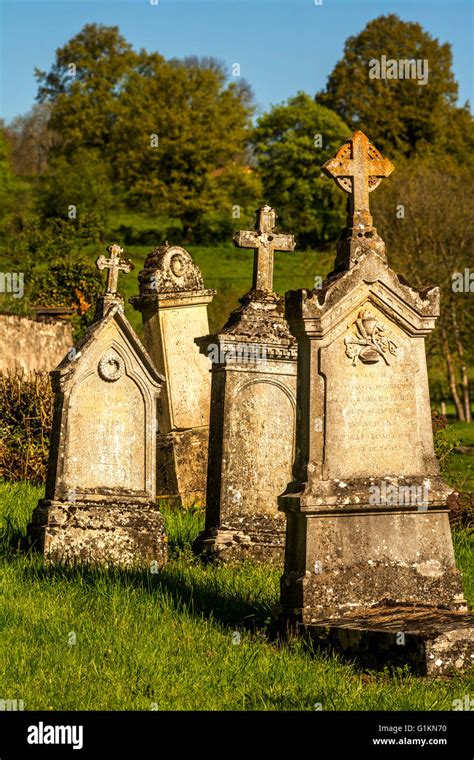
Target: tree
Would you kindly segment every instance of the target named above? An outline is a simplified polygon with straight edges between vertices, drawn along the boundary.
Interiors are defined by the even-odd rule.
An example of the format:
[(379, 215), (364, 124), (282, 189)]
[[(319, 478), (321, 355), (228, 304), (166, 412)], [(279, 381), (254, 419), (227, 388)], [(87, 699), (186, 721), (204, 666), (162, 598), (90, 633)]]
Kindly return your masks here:
[[(456, 112), (457, 85), (453, 75), (451, 46), (434, 39), (417, 23), (403, 21), (397, 16), (393, 14), (371, 20), (362, 32), (347, 39), (344, 49), (344, 56), (336, 65), (328, 80), (326, 90), (317, 94), (316, 101), (332, 109), (354, 129), (365, 131), (376, 146), (387, 154), (408, 156), (426, 143), (435, 145), (438, 141), (444, 142), (444, 128)], [(403, 61), (416, 60), (428, 62), (428, 80), (425, 85), (412, 78), (372, 78), (370, 71), (376, 72), (372, 61), (380, 61), (383, 54), (387, 60)]]
[(243, 228), (253, 228), (256, 209), (263, 204), (262, 186), (259, 174), (250, 166), (243, 166), (234, 163), (213, 171), (209, 175), (207, 179), (207, 187), (208, 209), (194, 230), (195, 236), (201, 244), (210, 244), (218, 240), (230, 240), (238, 227)]
[(39, 180), (37, 196), (37, 209), (43, 218), (49, 218), (56, 217), (66, 219), (95, 213), (103, 224), (106, 220), (107, 214), (112, 204), (112, 196), (111, 187), (112, 183), (110, 167), (101, 157), (97, 150), (80, 148), (68, 158), (64, 156), (58, 156), (52, 160), (47, 171)]
[(466, 279), (465, 272), (470, 270), (474, 240), (471, 211), (474, 200), (474, 184), (470, 175), (452, 160), (439, 161), (429, 157), (398, 164), (396, 173), (387, 182), (386, 190), (373, 199), (374, 217), (387, 245), (390, 265), (407, 275), (414, 286), (439, 285), (441, 290), (441, 310), (437, 325), (432, 335), (430, 346), (431, 361), (444, 366), (446, 380), (444, 392), (452, 397), (459, 420), (471, 421), (470, 392), (467, 364), (473, 361), (472, 332), (474, 328), (474, 280)]
[(245, 145), (250, 134), (251, 94), (246, 84), (226, 84), (226, 73), (222, 65), (211, 59), (164, 62), (158, 55), (147, 55), (139, 69), (130, 75), (120, 99), (120, 117), (114, 126), (111, 137), (111, 160), (117, 179), (129, 204), (182, 218), (185, 229), (195, 227), (207, 212), (212, 212), (213, 194), (209, 181), (213, 171), (234, 163), (243, 166), (247, 160)]
[(17, 177), (12, 170), (11, 161), (11, 147), (7, 135), (5, 127), (0, 123), (0, 232), (6, 233), (21, 209), (25, 210), (29, 202), (29, 185), (23, 180)]
[(31, 177), (43, 174), (47, 167), (49, 155), (57, 140), (57, 136), (51, 129), (49, 125), (51, 110), (49, 103), (35, 105), (26, 115), (15, 118), (6, 129), (6, 134), (11, 145), (11, 156), (12, 168), (17, 175)]
[(251, 130), (252, 93), (244, 81), (228, 83), (225, 68), (217, 60), (192, 58), (166, 61), (159, 53), (135, 52), (116, 28), (90, 24), (56, 53), (56, 59), (50, 73), (38, 72), (40, 101), (51, 103), (50, 125), (61, 137), (54, 153), (69, 160), (80, 148), (97, 151), (111, 168), (115, 195), (135, 208), (181, 217), (189, 239), (206, 215), (213, 212), (212, 172), (230, 164), (245, 165), (248, 161), (246, 142)]
[(336, 187), (329, 184), (321, 171), (322, 164), (331, 157), (350, 134), (350, 130), (340, 117), (327, 108), (318, 104), (307, 94), (301, 92), (284, 104), (275, 106), (258, 120), (253, 139), (254, 148), (262, 178), (265, 201), (276, 207), (279, 217), (280, 226), (290, 232), (294, 229), (297, 233), (299, 246), (311, 245), (315, 246), (336, 238), (343, 224), (344, 216), (344, 199)]
[(56, 51), (56, 59), (49, 73), (36, 69), (35, 73), (39, 83), (38, 96), (39, 103), (48, 103), (52, 105), (50, 127), (58, 132), (61, 138), (60, 152), (66, 155), (79, 147), (103, 149), (107, 145), (116, 116), (119, 95), (124, 84), (137, 62), (137, 55), (121, 34), (118, 27), (108, 27), (96, 24), (88, 24), (65, 45)]

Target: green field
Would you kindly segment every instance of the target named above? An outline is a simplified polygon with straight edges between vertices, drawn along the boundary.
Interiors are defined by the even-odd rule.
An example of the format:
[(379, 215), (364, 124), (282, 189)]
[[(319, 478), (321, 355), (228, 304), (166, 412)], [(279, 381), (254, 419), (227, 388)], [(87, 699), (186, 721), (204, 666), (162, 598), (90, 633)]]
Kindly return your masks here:
[[(453, 701), (473, 692), (474, 683), (468, 676), (430, 680), (413, 677), (404, 672), (361, 673), (352, 665), (333, 657), (307, 651), (297, 638), (283, 645), (273, 641), (269, 634), (278, 598), (279, 571), (249, 563), (238, 567), (203, 567), (191, 554), (190, 545), (203, 523), (203, 514), (195, 511), (175, 512), (165, 509), (171, 559), (166, 567), (157, 574), (141, 571), (58, 569), (44, 568), (41, 557), (18, 554), (14, 547), (26, 526), (41, 489), (22, 484), (0, 484), (0, 586), (2, 597), (0, 616), (0, 643), (4, 655), (0, 661), (0, 698), (24, 700), (26, 710), (154, 710), (451, 710)], [(474, 597), (473, 546), (466, 532), (455, 534), (457, 561), (464, 574), (466, 594), (472, 604)]]
[[(205, 287), (215, 289), (217, 293), (208, 308), (210, 328), (211, 333), (222, 327), (231, 311), (238, 306), (238, 299), (252, 287), (253, 254), (251, 250), (236, 249), (233, 244), (212, 247), (186, 246), (201, 270)], [(323, 276), (330, 271), (334, 256), (332, 253), (297, 250), (291, 253), (277, 252), (275, 256), (274, 287), (276, 291), (282, 294), (287, 290), (306, 287), (310, 289), (314, 287), (315, 275)], [(136, 274), (143, 266), (147, 253), (151, 251), (151, 246), (128, 246), (127, 254), (135, 264), (136, 269), (133, 274), (121, 277), (120, 288), (127, 301), (125, 312), (127, 317), (139, 334), (141, 334), (141, 317), (128, 303), (128, 297), (138, 294), (138, 285)]]

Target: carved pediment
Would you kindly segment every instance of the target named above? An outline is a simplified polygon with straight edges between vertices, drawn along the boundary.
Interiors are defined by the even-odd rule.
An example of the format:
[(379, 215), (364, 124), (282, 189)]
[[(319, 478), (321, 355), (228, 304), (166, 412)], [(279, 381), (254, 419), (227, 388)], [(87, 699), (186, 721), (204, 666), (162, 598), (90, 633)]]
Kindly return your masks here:
[(439, 311), (439, 288), (435, 287), (418, 290), (409, 285), (377, 257), (368, 256), (351, 269), (344, 272), (339, 276), (326, 281), (321, 290), (291, 291), (285, 295), (288, 319), (297, 327), (298, 322), (304, 320), (306, 326), (305, 330), (322, 337), (329, 331), (333, 329), (355, 309), (370, 303), (398, 325), (407, 334), (412, 336), (429, 334), (434, 327)]

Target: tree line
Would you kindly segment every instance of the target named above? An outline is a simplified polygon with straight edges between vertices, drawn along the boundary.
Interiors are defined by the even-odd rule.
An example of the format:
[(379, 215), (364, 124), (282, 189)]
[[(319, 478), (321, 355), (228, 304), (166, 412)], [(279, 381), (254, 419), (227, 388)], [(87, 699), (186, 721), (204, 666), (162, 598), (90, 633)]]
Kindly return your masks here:
[[(313, 95), (301, 92), (256, 118), (253, 94), (246, 80), (228, 75), (224, 64), (211, 58), (165, 59), (159, 52), (135, 51), (117, 27), (89, 24), (57, 51), (50, 71), (36, 71), (39, 101), (28, 114), (0, 127), (0, 236), (8, 258), (25, 262), (41, 259), (54, 263), (62, 251), (80, 250), (81, 245), (104, 238), (111, 218), (120, 208), (151, 215), (171, 226), (182, 243), (211, 243), (229, 238), (237, 226), (252, 224), (255, 208), (266, 202), (278, 208), (280, 227), (295, 234), (300, 248), (332, 246), (344, 222), (344, 195), (322, 175), (321, 167), (354, 129), (362, 129), (379, 149), (395, 163), (397, 170), (374, 197), (374, 218), (387, 242), (390, 261), (411, 277), (414, 285), (441, 284), (443, 302), (439, 328), (429, 348), (446, 374), (438, 395), (452, 398), (459, 418), (471, 421), (468, 366), (472, 363), (473, 292), (454, 292), (453, 275), (469, 268), (472, 246), (471, 212), (474, 127), (468, 104), (459, 106), (450, 45), (432, 38), (418, 23), (406, 22), (392, 14), (374, 19), (358, 34), (349, 38), (324, 90)], [(428, 81), (369, 77), (370, 64), (383, 54), (387, 60), (418, 59), (428, 62)]]

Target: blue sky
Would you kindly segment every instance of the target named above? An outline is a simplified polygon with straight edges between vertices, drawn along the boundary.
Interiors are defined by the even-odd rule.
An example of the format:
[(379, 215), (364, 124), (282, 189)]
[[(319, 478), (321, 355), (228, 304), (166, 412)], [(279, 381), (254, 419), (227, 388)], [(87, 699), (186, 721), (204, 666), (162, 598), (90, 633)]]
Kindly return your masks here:
[(35, 101), (36, 85), (33, 73), (35, 66), (48, 71), (53, 62), (55, 50), (80, 31), (84, 24), (94, 22), (119, 26), (122, 33), (134, 47), (158, 51), (167, 58), (190, 55), (213, 56), (222, 60), (230, 67), (236, 62), (240, 64), (241, 74), (251, 84), (259, 111), (267, 110), (270, 104), (281, 102), (301, 89), (312, 94), (324, 87), (328, 75), (341, 56), (346, 37), (359, 33), (370, 19), (393, 12), (405, 20), (420, 22), (424, 28), (441, 41), (452, 43), (455, 76), (460, 86), (460, 104), (473, 99), (473, 9), (470, 0), (365, 0), (323, 0), (322, 5), (315, 5), (314, 0), (158, 0), (158, 5), (152, 5), (149, 0), (0, 0), (0, 116), (8, 121), (17, 115), (27, 112)]

